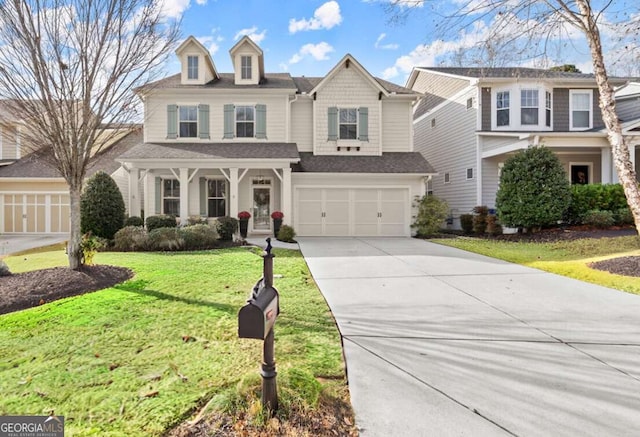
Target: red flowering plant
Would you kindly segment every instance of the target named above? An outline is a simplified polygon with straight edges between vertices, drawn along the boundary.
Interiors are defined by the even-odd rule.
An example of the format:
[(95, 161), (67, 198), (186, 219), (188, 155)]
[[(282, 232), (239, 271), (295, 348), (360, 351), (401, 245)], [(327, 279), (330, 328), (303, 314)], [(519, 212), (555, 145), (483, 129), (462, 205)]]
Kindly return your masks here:
[(271, 218), (275, 220), (282, 220), (284, 216), (284, 214), (280, 211), (275, 211), (271, 213)]
[(250, 218), (251, 216), (251, 214), (247, 211), (242, 211), (238, 213), (238, 219), (242, 220), (246, 220)]

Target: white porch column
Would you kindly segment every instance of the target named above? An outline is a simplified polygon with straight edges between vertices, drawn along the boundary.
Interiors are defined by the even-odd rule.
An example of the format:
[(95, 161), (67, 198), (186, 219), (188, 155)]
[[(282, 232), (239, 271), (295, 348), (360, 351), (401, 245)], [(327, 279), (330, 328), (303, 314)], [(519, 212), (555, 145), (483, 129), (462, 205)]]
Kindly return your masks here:
[(180, 168), (180, 225), (186, 225), (189, 214), (189, 173), (188, 168)]
[(604, 184), (612, 183), (613, 179), (612, 178), (612, 158), (611, 151), (610, 147), (602, 147), (601, 150), (601, 182)]
[(140, 212), (141, 208), (139, 196), (139, 168), (132, 168), (129, 172), (129, 184), (128, 203), (129, 207), (128, 210), (129, 216), (135, 216), (140, 217)]
[(292, 215), (292, 195), (291, 172), (291, 168), (283, 168), (281, 192), (281, 207), (285, 218), (285, 222), (291, 225), (293, 224)]
[(152, 216), (150, 215), (155, 215), (155, 211), (152, 203), (151, 202), (152, 196), (150, 195), (151, 191), (150, 183), (155, 179), (152, 173), (147, 172), (143, 179), (144, 201), (144, 211), (145, 217)]
[(239, 183), (238, 172), (239, 168), (230, 168), (229, 177), (230, 191), (230, 195), (229, 216), (236, 218), (239, 211), (239, 201), (238, 197), (239, 189), (238, 185)]

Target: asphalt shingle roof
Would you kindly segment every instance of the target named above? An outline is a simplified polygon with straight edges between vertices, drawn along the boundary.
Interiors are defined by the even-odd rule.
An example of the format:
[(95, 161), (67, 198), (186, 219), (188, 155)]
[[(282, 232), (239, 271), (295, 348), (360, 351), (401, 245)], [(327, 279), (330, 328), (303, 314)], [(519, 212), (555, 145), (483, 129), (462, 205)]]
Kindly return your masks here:
[(443, 73), (467, 77), (480, 78), (526, 78), (537, 79), (541, 78), (558, 79), (595, 79), (594, 74), (577, 73), (573, 73), (543, 69), (520, 67), (477, 67), (472, 68), (466, 67), (419, 67), (424, 69)]
[(142, 143), (132, 148), (118, 157), (119, 160), (156, 159), (288, 159), (295, 160), (299, 159), (296, 143), (237, 143)]
[[(11, 164), (4, 166), (0, 166), (0, 178), (61, 178), (60, 173), (45, 160), (40, 152), (34, 152)], [(142, 127), (137, 127), (108, 148), (95, 155), (90, 162), (86, 172), (88, 177), (99, 171), (104, 171), (110, 175), (121, 165), (113, 159), (142, 141)]]
[(436, 172), (429, 162), (418, 152), (394, 152), (384, 153), (380, 156), (329, 155), (314, 155), (310, 152), (300, 152), (300, 163), (294, 166), (293, 170), (299, 172), (313, 172), (324, 173), (328, 172), (343, 173), (394, 173), (417, 174), (434, 174)]

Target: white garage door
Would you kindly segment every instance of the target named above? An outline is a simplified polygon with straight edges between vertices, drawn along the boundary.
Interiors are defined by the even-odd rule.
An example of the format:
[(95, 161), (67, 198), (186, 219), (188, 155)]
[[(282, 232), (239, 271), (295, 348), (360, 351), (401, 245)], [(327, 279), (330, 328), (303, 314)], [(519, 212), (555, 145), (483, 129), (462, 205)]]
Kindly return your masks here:
[(321, 188), (297, 188), (295, 194), (296, 218), (295, 227), (299, 236), (409, 236), (409, 192), (407, 188)]
[(65, 193), (52, 193), (8, 194), (0, 194), (0, 208), (3, 214), (0, 220), (0, 230), (4, 233), (68, 233), (70, 228), (69, 215), (70, 217), (69, 195)]

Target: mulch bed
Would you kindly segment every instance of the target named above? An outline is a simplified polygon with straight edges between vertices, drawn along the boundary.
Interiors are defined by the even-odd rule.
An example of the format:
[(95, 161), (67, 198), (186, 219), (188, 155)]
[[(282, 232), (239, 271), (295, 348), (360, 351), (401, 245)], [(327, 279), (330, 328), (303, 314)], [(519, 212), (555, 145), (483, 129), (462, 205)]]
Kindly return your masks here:
[(595, 269), (609, 272), (615, 274), (626, 276), (640, 277), (640, 256), (630, 256), (628, 257), (622, 257), (600, 261), (589, 264), (589, 267)]
[(133, 277), (133, 272), (126, 268), (106, 265), (96, 265), (92, 266), (85, 266), (77, 271), (64, 267), (51, 268), (21, 273), (0, 277), (0, 314), (16, 311), (32, 307), (63, 298), (82, 294), (107, 288), (127, 280)]

